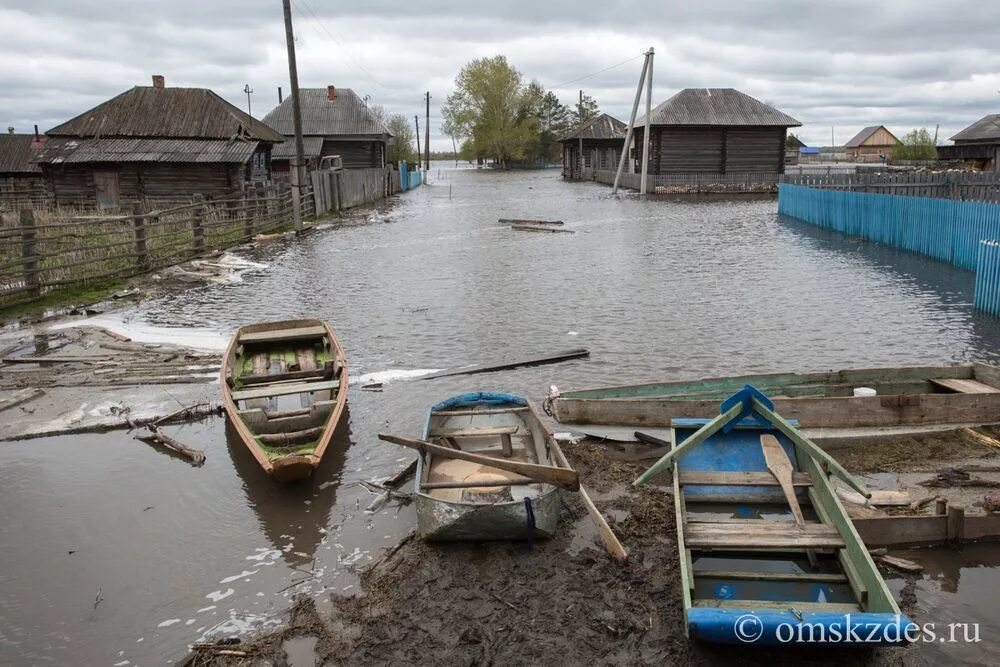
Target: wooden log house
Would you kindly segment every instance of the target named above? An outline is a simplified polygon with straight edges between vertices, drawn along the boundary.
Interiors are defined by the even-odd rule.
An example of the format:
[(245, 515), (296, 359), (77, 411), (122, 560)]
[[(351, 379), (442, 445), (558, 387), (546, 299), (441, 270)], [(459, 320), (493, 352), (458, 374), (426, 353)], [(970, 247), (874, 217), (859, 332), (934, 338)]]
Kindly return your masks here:
[(581, 167), (609, 170), (616, 169), (624, 144), (627, 128), (625, 123), (605, 113), (601, 113), (585, 123), (560, 140), (563, 146), (562, 175), (567, 178), (578, 180), (581, 176)]
[(0, 207), (13, 208), (23, 205), (32, 205), (44, 196), (44, 189), (41, 169), (34, 160), (45, 141), (45, 135), (39, 135), (37, 131), (33, 134), (17, 134), (11, 126), (7, 133), (0, 136)]
[(213, 199), (237, 196), (246, 182), (270, 180), (270, 154), (273, 145), (281, 143), (285, 137), (205, 88), (167, 88), (162, 76), (155, 75), (152, 86), (135, 87), (46, 132), (48, 139), (36, 158), (43, 174), (48, 199), (55, 204), (116, 209), (132, 201), (167, 203), (187, 202), (197, 193)]
[(982, 170), (989, 170), (1000, 172), (1000, 114), (990, 114), (980, 119), (951, 138), (955, 145), (937, 146), (937, 159), (942, 160), (962, 160), (970, 167)]
[(645, 130), (650, 127), (650, 152), (649, 173), (653, 175), (714, 175), (747, 173), (762, 174), (783, 174), (785, 159), (785, 144), (787, 128), (801, 126), (799, 121), (739, 91), (729, 88), (689, 88), (679, 92), (653, 109), (649, 118), (637, 119), (631, 153), (635, 162), (634, 172), (641, 172), (640, 158)]
[[(308, 169), (315, 169), (324, 157), (339, 156), (344, 169), (378, 168), (386, 166), (386, 147), (392, 136), (365, 102), (352, 89), (329, 86), (325, 88), (303, 88), (299, 91), (304, 149)], [(288, 178), (291, 160), (295, 155), (294, 128), (291, 97), (284, 100), (264, 117), (263, 121), (287, 138), (284, 144), (279, 145), (272, 154), (272, 167), (277, 179)]]
[(869, 162), (881, 161), (883, 157), (887, 160), (892, 158), (892, 153), (896, 146), (903, 143), (883, 125), (864, 128), (844, 145), (848, 159), (856, 161)]

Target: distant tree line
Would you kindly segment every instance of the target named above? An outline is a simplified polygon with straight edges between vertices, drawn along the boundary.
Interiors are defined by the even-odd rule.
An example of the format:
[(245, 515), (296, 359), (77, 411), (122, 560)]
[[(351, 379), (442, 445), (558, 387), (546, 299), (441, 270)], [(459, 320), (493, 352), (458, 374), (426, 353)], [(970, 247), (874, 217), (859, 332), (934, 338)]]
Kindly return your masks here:
[(576, 108), (563, 104), (553, 92), (545, 90), (538, 81), (526, 81), (520, 72), (509, 64), (503, 55), (476, 59), (465, 65), (456, 78), (455, 89), (448, 97), (442, 111), (445, 121), (442, 129), (453, 141), (463, 160), (493, 160), (505, 167), (511, 162), (557, 161), (561, 154), (560, 140), (575, 127), (595, 117), (599, 112), (597, 102), (587, 95)]

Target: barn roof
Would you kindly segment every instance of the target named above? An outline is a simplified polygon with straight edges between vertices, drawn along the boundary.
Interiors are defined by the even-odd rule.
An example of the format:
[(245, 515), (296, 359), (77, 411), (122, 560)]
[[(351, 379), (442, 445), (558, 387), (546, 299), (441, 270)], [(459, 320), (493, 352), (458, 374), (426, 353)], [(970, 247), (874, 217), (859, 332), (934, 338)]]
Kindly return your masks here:
[(164, 138), (160, 139), (106, 138), (94, 139), (67, 137), (51, 137), (39, 157), (39, 161), (48, 164), (74, 164), (100, 162), (112, 163), (129, 162), (219, 163), (245, 164), (256, 151), (260, 143), (254, 140), (238, 139), (180, 139)]
[(40, 169), (34, 161), (39, 149), (44, 145), (45, 137), (39, 137), (37, 142), (34, 134), (16, 134), (9, 133), (0, 135), (0, 173), (6, 173), (29, 174), (40, 173)]
[(601, 113), (566, 135), (561, 141), (566, 141), (578, 139), (624, 139), (627, 131), (627, 124), (605, 113)]
[[(679, 92), (653, 109), (650, 114), (653, 125), (739, 126), (784, 127), (796, 127), (802, 125), (799, 121), (752, 97), (733, 88), (688, 88)], [(636, 121), (636, 127), (644, 127), (647, 123), (644, 115), (640, 120)]]
[(277, 143), (285, 140), (280, 134), (260, 121), (252, 118), (210, 90), (201, 88), (182, 88), (137, 86), (48, 131), (49, 136), (85, 138), (111, 138), (229, 139), (239, 136), (245, 139)]
[[(350, 88), (336, 88), (335, 101), (329, 101), (327, 88), (302, 88), (299, 92), (303, 134), (315, 136), (392, 136), (368, 106)], [(264, 122), (282, 134), (288, 136), (294, 136), (292, 97), (288, 97), (264, 117)]]
[(954, 141), (995, 141), (1000, 140), (1000, 114), (990, 114), (980, 119), (957, 134), (950, 138)]
[(854, 148), (859, 147), (880, 129), (884, 130), (898, 143), (902, 143), (883, 125), (876, 126), (870, 126), (864, 128), (844, 145), (848, 148)]

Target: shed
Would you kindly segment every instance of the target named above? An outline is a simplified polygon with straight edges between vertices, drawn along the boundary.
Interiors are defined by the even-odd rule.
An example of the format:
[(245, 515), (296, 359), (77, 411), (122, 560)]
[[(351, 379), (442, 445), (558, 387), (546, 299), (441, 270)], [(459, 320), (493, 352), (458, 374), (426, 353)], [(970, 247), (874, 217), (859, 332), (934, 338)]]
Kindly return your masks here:
[(627, 128), (625, 123), (606, 113), (601, 113), (583, 124), (561, 139), (563, 146), (563, 176), (569, 178), (580, 178), (580, 158), (582, 149), (583, 166), (596, 169), (615, 169), (623, 149)]
[[(386, 163), (386, 146), (392, 136), (373, 111), (352, 89), (329, 86), (325, 88), (301, 88), (299, 94), (305, 157), (310, 168), (314, 168), (322, 157), (340, 156), (343, 168), (373, 168), (384, 167)], [(295, 156), (293, 105), (289, 96), (263, 118), (264, 122), (286, 137), (286, 144), (278, 146), (272, 156), (272, 162), (277, 178), (288, 173), (291, 159)]]
[(957, 159), (965, 161), (968, 165), (980, 169), (1000, 171), (1000, 114), (990, 114), (980, 119), (951, 138), (955, 145), (937, 146), (937, 158), (943, 160)]
[(103, 209), (114, 209), (129, 201), (170, 203), (188, 201), (196, 194), (219, 199), (236, 195), (247, 181), (269, 181), (271, 145), (282, 143), (284, 137), (226, 101), (211, 90), (199, 88), (166, 88), (162, 76), (153, 76), (153, 87), (137, 86), (46, 132), (49, 138), (36, 159), (42, 170), (49, 198), (58, 204), (88, 206), (96, 204)]
[(784, 169), (786, 132), (788, 128), (801, 126), (800, 122), (784, 113), (733, 88), (689, 88), (679, 92), (653, 109), (648, 120), (645, 116), (637, 121), (633, 154), (638, 162), (646, 127), (650, 127), (650, 174), (681, 174), (782, 173)]
[(45, 135), (33, 134), (16, 134), (11, 126), (6, 134), (0, 135), (0, 207), (14, 207), (35, 202), (44, 196), (44, 190), (41, 170), (34, 160), (45, 141)]
[(848, 159), (859, 161), (879, 161), (883, 156), (887, 159), (891, 158), (894, 148), (902, 142), (883, 125), (864, 128), (845, 144), (845, 149)]

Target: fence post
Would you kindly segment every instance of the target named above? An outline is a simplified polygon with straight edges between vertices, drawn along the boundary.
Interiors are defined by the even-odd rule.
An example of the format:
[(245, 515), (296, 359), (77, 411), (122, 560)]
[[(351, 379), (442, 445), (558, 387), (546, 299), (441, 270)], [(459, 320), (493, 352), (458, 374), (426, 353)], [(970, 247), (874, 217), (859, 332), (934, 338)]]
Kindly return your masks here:
[(146, 234), (146, 223), (142, 216), (143, 210), (141, 203), (135, 202), (132, 207), (134, 235), (136, 258), (136, 267), (139, 272), (143, 272), (147, 271), (149, 267)]
[(336, 210), (339, 214), (343, 207), (342, 200), (342, 170), (337, 170), (333, 173), (335, 174), (334, 183), (335, 194), (334, 198)]
[(25, 285), (27, 289), (28, 297), (34, 299), (40, 297), (36, 236), (36, 229), (33, 209), (21, 209), (20, 214), (20, 224), (22, 243), (23, 272)]
[(194, 199), (197, 206), (193, 209), (192, 218), (192, 227), (193, 231), (192, 248), (196, 255), (203, 253), (205, 244), (204, 233), (204, 218), (205, 214), (204, 205), (204, 196), (200, 194), (195, 194)]

